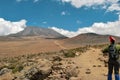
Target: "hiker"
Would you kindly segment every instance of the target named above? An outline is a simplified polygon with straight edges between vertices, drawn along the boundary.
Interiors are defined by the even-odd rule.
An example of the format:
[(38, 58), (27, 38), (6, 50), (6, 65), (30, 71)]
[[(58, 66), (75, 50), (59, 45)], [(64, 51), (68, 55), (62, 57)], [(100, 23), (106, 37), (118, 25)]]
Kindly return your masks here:
[(109, 36), (110, 44), (108, 48), (109, 57), (108, 66), (108, 80), (112, 80), (112, 74), (114, 69), (114, 75), (115, 73), (114, 77), (115, 75), (115, 80), (120, 80), (119, 73), (119, 62), (118, 61), (119, 57), (119, 53), (116, 47), (115, 41), (116, 42), (115, 38), (111, 36)]

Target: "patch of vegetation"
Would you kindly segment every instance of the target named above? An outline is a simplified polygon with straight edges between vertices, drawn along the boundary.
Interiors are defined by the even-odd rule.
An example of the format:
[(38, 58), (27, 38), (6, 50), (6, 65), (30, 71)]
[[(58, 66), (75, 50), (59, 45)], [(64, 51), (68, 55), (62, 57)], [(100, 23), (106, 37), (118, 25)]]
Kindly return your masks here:
[(9, 63), (16, 63), (18, 61), (17, 58), (10, 58), (9, 61)]
[(13, 63), (15, 64), (12, 63), (6, 67), (9, 69), (14, 69), (15, 68), (17, 64)]
[(24, 67), (21, 65), (17, 65), (13, 70), (12, 68), (12, 73), (21, 72), (19, 71), (23, 70)]
[(99, 45), (93, 45), (92, 47), (96, 48), (100, 48), (100, 49), (104, 47), (108, 46), (108, 44), (101, 44)]
[(21, 72), (19, 71), (23, 70), (24, 67), (21, 63), (17, 62), (15, 63), (9, 63), (9, 65), (4, 65), (0, 66), (0, 70), (2, 70), (4, 68), (11, 69), (12, 71), (12, 73)]
[(74, 52), (78, 52), (82, 53), (87, 51), (89, 48), (89, 46), (85, 46), (85, 47), (76, 48), (74, 49), (70, 49)]
[(0, 66), (0, 70), (3, 70), (1, 69), (8, 67), (4, 65), (2, 66)]
[(75, 57), (76, 56), (76, 52), (83, 53), (85, 52), (90, 48), (87, 46), (84, 47), (76, 48), (75, 49), (65, 50), (62, 51), (65, 57)]
[(75, 57), (76, 55), (74, 54), (76, 53), (70, 50), (68, 51), (64, 51), (64, 53), (63, 53), (65, 57)]
[(33, 53), (35, 54), (27, 54), (26, 57), (27, 59), (31, 59), (37, 56), (37, 53)]
[[(107, 53), (108, 52), (108, 48), (109, 44), (108, 46), (104, 47), (102, 50), (103, 53)], [(120, 49), (120, 45), (116, 45), (117, 50), (119, 51)]]
[(1, 62), (8, 62), (9, 61), (8, 58), (5, 58), (1, 59)]

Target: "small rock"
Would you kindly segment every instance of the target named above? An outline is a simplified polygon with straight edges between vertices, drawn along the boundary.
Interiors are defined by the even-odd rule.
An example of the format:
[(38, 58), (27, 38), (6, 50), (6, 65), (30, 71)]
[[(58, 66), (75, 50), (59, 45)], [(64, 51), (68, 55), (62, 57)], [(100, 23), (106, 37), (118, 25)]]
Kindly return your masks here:
[(52, 72), (52, 66), (51, 62), (45, 59), (39, 59), (38, 62), (38, 64), (33, 66), (33, 67), (26, 71), (25, 74), (25, 78), (32, 80), (42, 80), (48, 77)]
[(75, 66), (68, 66), (70, 67), (66, 68), (66, 74), (65, 72), (66, 76), (66, 79), (69, 79), (71, 77), (77, 77), (80, 71), (79, 72), (79, 68), (78, 70)]
[(89, 71), (87, 71), (86, 74), (91, 74), (91, 72)]
[(96, 65), (93, 65), (93, 67), (96, 67)]
[(0, 75), (2, 75), (6, 73), (11, 72), (11, 70), (6, 68), (4, 68), (0, 71)]
[(90, 69), (86, 69), (86, 73), (85, 71), (86, 74), (91, 74), (91, 70)]
[(108, 64), (105, 64), (104, 67), (108, 67)]
[(78, 56), (81, 54), (78, 52), (76, 52), (75, 55)]

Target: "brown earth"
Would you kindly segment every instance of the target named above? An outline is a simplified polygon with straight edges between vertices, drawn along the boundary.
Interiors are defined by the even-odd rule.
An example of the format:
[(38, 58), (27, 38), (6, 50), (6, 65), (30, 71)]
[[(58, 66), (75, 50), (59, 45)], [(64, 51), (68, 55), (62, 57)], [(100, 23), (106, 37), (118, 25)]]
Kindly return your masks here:
[[(107, 44), (109, 43), (108, 39), (109, 35), (100, 35), (92, 33), (87, 33), (85, 34), (81, 34), (77, 36), (72, 38), (60, 39), (48, 39), (40, 38), (39, 36), (25, 37), (3, 37), (5, 38), (0, 37), (0, 57), (5, 57), (14, 56), (26, 54), (34, 54), (44, 52), (51, 52), (58, 51), (64, 49), (70, 49), (79, 47), (89, 45), (96, 45)], [(120, 38), (119, 37), (115, 37), (117, 42), (120, 42)]]
[(6, 57), (15, 56), (27, 54), (35, 54), (43, 52), (52, 52), (61, 50), (61, 46), (58, 45), (55, 41), (56, 40), (48, 39), (34, 38), (26, 38), (28, 39), (19, 40), (5, 41), (0, 41), (0, 57)]
[[(57, 52), (59, 53), (60, 50), (66, 49), (70, 49), (82, 46), (84, 45), (76, 44), (66, 44), (62, 41), (61, 40), (49, 39), (43, 39), (36, 37), (26, 37), (22, 40), (18, 40), (4, 41), (0, 41), (0, 58), (7, 57), (23, 55), (30, 54), (37, 54), (43, 52)], [(80, 72), (79, 73), (76, 78), (75, 76), (69, 80), (106, 80), (107, 78), (107, 67), (105, 67), (105, 65), (104, 61), (106, 61), (107, 57), (103, 57), (101, 50), (103, 48), (90, 47), (87, 51), (82, 53), (78, 52), (76, 53), (77, 55), (76, 57), (70, 58), (65, 58), (63, 55), (62, 57), (61, 55), (62, 59), (61, 63), (66, 66), (70, 66), (68, 65), (71, 64), (75, 66), (79, 69)], [(12, 78), (10, 73), (6, 73), (5, 75), (0, 76), (0, 80), (13, 80), (10, 78)], [(50, 55), (46, 54), (39, 57), (37, 58), (41, 58), (49, 60), (49, 58), (53, 57), (53, 55)], [(59, 55), (61, 54), (56, 54), (54, 55), (61, 56)], [(53, 76), (52, 74), (51, 76)], [(35, 59), (36, 61), (36, 58)], [(114, 78), (114, 75), (113, 76)]]
[[(38, 56), (36, 57), (38, 58), (34, 58), (30, 60), (35, 60), (37, 61), (41, 59), (47, 59), (44, 61), (48, 60), (54, 56), (58, 56), (57, 55), (61, 57), (62, 59), (63, 60), (59, 59), (59, 57), (53, 59), (61, 62), (57, 62), (57, 65), (59, 63), (61, 63), (61, 65), (59, 65), (56, 67), (55, 68), (59, 70), (59, 67), (61, 70), (60, 66), (64, 66), (71, 67), (73, 64), (73, 66), (77, 66), (77, 68), (79, 72), (76, 77), (71, 77), (69, 80), (107, 80), (107, 67), (105, 67), (105, 65), (104, 61), (108, 59), (107, 57), (103, 57), (103, 53), (101, 52), (101, 48), (90, 47), (87, 51), (82, 53), (78, 52), (77, 53), (76, 57), (70, 58), (66, 58), (62, 56), (60, 56), (59, 52), (58, 54), (46, 55), (48, 54), (44, 55), (40, 56), (42, 57)], [(5, 75), (0, 76), (0, 80), (10, 80), (12, 79), (12, 75), (11, 77), (10, 73), (6, 73)], [(53, 77), (58, 76), (58, 78), (60, 74), (56, 73), (55, 75), (51, 74), (46, 80), (52, 80), (54, 79), (49, 79), (49, 77)], [(66, 80), (68, 79), (64, 79), (63, 78), (59, 79), (56, 80)], [(53, 62), (52, 62), (54, 66), (56, 63), (56, 62), (57, 61)], [(74, 72), (75, 70), (71, 73), (75, 74), (78, 72)], [(73, 68), (68, 69), (70, 70)], [(113, 77), (114, 79), (114, 74)]]
[(79, 75), (81, 76), (82, 80), (105, 80), (108, 78), (104, 75), (107, 75), (107, 67), (105, 67), (103, 62), (102, 62), (97, 58), (101, 58), (102, 56), (101, 50), (99, 49), (92, 48), (89, 50), (85, 53), (84, 53), (80, 56), (74, 59), (74, 61), (78, 64), (76, 65), (80, 65), (80, 74)]
[[(84, 33), (86, 34), (81, 34), (77, 36), (70, 38), (64, 39), (61, 41), (59, 42), (62, 44), (68, 47), (72, 47), (70, 46), (74, 47), (77, 47), (87, 45), (98, 45), (105, 44), (109, 44), (109, 36), (111, 35), (101, 35), (93, 33)], [(116, 39), (116, 43), (119, 43), (120, 41), (120, 37), (114, 36), (112, 36)]]

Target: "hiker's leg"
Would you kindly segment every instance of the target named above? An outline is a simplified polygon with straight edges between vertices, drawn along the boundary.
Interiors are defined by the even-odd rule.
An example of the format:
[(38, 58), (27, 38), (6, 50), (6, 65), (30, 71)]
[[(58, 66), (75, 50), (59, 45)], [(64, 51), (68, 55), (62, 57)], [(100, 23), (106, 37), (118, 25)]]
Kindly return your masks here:
[(113, 67), (113, 66), (112, 62), (108, 62), (108, 80), (112, 80)]
[(115, 80), (120, 80), (119, 73), (119, 63), (116, 61), (114, 65), (115, 78)]

